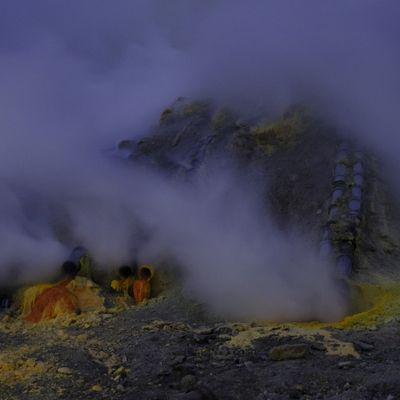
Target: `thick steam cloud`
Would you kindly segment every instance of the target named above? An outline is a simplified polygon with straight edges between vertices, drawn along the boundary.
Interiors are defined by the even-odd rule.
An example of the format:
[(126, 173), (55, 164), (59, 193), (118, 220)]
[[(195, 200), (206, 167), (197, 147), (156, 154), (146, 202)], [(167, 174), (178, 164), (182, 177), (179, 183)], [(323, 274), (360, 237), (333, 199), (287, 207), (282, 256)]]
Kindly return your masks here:
[[(293, 102), (304, 101), (314, 104), (320, 113), (348, 132), (352, 132), (394, 159), (400, 151), (397, 137), (399, 93), (398, 15), (400, 6), (394, 1), (338, 1), (328, 4), (313, 0), (298, 2), (286, 0), (274, 1), (117, 1), (93, 0), (82, 2), (3, 0), (0, 5), (0, 215), (0, 278), (3, 284), (12, 278), (21, 283), (49, 276), (76, 243), (83, 243), (103, 265), (116, 265), (134, 257), (171, 256), (184, 267), (188, 288), (218, 310), (235, 315), (285, 319), (315, 317), (334, 320), (344, 312), (329, 266), (321, 265), (307, 245), (280, 232), (265, 213), (262, 194), (230, 172), (183, 187), (146, 171), (127, 168), (109, 157), (109, 151), (119, 139), (147, 134), (162, 108), (179, 95), (210, 97), (250, 112), (262, 110), (272, 115)], [(138, 249), (139, 232), (142, 228), (150, 234)]]

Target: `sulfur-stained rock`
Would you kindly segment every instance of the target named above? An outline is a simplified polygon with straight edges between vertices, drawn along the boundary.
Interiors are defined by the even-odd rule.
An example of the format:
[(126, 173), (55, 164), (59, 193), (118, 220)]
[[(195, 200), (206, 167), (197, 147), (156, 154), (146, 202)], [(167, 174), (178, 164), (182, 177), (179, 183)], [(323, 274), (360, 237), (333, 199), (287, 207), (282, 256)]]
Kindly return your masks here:
[(59, 374), (66, 375), (71, 375), (73, 374), (73, 370), (67, 367), (61, 367), (57, 369), (57, 371)]
[(273, 347), (270, 351), (269, 354), (270, 359), (274, 361), (278, 361), (304, 358), (308, 350), (307, 346), (303, 344), (296, 344), (292, 345), (282, 345)]
[(97, 392), (101, 392), (103, 389), (101, 385), (95, 384), (97, 385), (93, 385), (91, 388), (92, 391)]
[(122, 367), (117, 368), (112, 374), (114, 378), (114, 380), (120, 380), (121, 378), (125, 378), (127, 376), (128, 370), (125, 368), (121, 366)]

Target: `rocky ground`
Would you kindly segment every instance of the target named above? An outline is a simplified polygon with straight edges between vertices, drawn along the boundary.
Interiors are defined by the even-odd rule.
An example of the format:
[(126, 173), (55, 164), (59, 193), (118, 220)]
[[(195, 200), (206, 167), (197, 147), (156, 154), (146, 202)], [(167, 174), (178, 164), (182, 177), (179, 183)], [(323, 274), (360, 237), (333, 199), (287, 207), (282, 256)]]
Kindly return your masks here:
[(400, 319), (392, 318), (390, 322), (376, 321), (360, 329), (316, 326), (311, 324), (277, 324), (229, 322), (206, 318), (200, 305), (184, 299), (179, 292), (174, 291), (140, 306), (133, 306), (124, 311), (110, 313), (106, 312), (40, 324), (34, 327), (3, 318), (0, 328), (2, 351), (0, 357), (0, 391), (2, 399), (48, 400), (53, 399), (155, 399), (294, 399), (395, 399), (400, 397), (400, 350)]
[[(130, 305), (124, 310), (113, 308), (31, 326), (6, 314), (0, 317), (0, 399), (31, 400), (77, 399), (150, 400), (185, 400), (348, 399), (400, 399), (400, 288), (397, 269), (400, 256), (400, 233), (395, 204), (376, 160), (369, 156), (366, 192), (363, 216), (358, 229), (355, 270), (352, 285), (355, 289), (360, 312), (336, 324), (306, 323), (277, 324), (258, 321), (227, 321), (209, 314), (205, 309), (176, 287), (164, 288), (157, 297), (140, 306)], [(269, 186), (267, 199), (277, 223), (282, 227), (296, 225), (310, 242), (318, 244), (321, 228), (326, 222), (331, 189), (332, 171), (338, 138), (328, 127), (308, 119), (303, 110), (293, 109), (274, 124), (266, 124), (256, 118), (241, 121), (225, 110), (214, 110), (204, 103), (179, 100), (162, 113), (159, 127), (149, 136), (140, 140), (125, 140), (119, 144), (119, 154), (133, 162), (162, 170), (177, 179), (187, 179), (203, 166), (211, 165), (217, 154), (224, 150), (243, 167), (266, 170)]]

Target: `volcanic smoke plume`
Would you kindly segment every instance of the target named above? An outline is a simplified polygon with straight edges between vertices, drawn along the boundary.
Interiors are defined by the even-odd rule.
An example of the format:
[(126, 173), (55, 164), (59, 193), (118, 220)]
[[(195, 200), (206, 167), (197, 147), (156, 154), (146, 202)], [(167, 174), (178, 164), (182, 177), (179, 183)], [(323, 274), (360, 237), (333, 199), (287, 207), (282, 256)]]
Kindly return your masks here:
[[(246, 112), (262, 109), (271, 115), (296, 102), (309, 102), (328, 120), (372, 146), (393, 161), (400, 151), (397, 136), (400, 100), (398, 2), (389, 0), (383, 3), (368, 0), (342, 1), (326, 4), (316, 0), (294, 1), (186, 1), (181, 0), (125, 1), (90, 0), (83, 2), (3, 0), (0, 5), (0, 193), (0, 278), (3, 284), (12, 281), (19, 283), (50, 277), (74, 244), (84, 244), (102, 265), (117, 265), (134, 257), (171, 257), (185, 268), (187, 287), (217, 310), (238, 316), (287, 319), (306, 318), (336, 319), (344, 313), (344, 306), (329, 265), (322, 265), (308, 245), (299, 239), (280, 232), (266, 213), (260, 190), (246, 184), (231, 169), (183, 186), (148, 171), (128, 168), (112, 159), (109, 152), (119, 139), (148, 134), (162, 109), (179, 95), (195, 98), (208, 97)], [(151, 233), (148, 240), (136, 246), (140, 228)]]

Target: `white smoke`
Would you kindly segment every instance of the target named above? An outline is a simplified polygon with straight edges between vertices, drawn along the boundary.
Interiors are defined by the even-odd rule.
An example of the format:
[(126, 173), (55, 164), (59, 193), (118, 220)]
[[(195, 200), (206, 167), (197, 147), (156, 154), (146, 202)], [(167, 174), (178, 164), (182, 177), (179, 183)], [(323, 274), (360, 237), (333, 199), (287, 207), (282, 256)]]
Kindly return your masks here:
[(155, 227), (146, 247), (142, 249), (141, 256), (171, 253), (178, 262), (185, 267), (186, 287), (189, 293), (203, 300), (215, 311), (242, 318), (266, 318), (278, 320), (305, 320), (309, 319), (338, 320), (346, 311), (345, 299), (335, 279), (334, 272), (330, 265), (323, 262), (314, 254), (312, 245), (304, 240), (281, 233), (264, 209), (262, 191), (244, 176), (221, 171), (202, 178), (192, 186), (176, 187), (171, 192), (171, 187), (162, 187), (162, 199), (153, 187), (146, 195), (152, 193), (147, 200), (147, 211), (142, 214), (146, 225)]
[[(4, 0), (0, 3), (0, 216), (0, 279), (6, 281), (18, 269), (22, 281), (49, 274), (67, 255), (71, 245), (84, 243), (103, 264), (116, 264), (130, 258), (135, 251), (136, 222), (152, 233), (141, 253), (169, 253), (185, 266), (189, 288), (219, 309), (239, 315), (253, 315), (274, 318), (303, 318), (313, 315), (335, 317), (344, 311), (329, 268), (315, 260), (309, 247), (298, 239), (288, 238), (275, 227), (249, 189), (243, 194), (242, 182), (229, 174), (222, 181), (218, 178), (184, 188), (146, 172), (125, 168), (108, 159), (106, 153), (119, 139), (147, 134), (162, 108), (178, 95), (207, 96), (245, 108), (259, 107), (273, 113), (296, 101), (307, 101), (346, 132), (350, 131), (395, 159), (400, 149), (397, 133), (399, 122), (399, 30), (396, 17), (400, 7), (396, 1), (377, 2), (370, 0), (338, 1), (327, 4), (316, 0), (242, 1), (120, 1), (90, 0), (83, 2)], [(61, 244), (57, 238), (56, 229), (65, 230), (66, 241)], [(310, 306), (319, 303), (317, 311)]]

